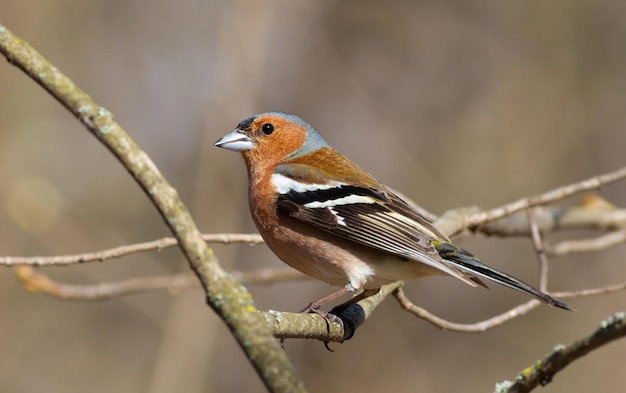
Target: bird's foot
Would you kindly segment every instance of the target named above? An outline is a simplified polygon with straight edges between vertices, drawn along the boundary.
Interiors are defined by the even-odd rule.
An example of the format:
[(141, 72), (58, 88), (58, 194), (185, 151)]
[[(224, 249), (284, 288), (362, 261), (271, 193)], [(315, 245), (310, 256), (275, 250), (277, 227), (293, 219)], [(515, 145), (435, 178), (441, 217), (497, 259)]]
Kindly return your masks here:
[(318, 302), (313, 302), (299, 312), (304, 313), (314, 313), (319, 315), (324, 318), (331, 323), (340, 323), (343, 327), (343, 322), (340, 317), (333, 313), (322, 310), (321, 307), (322, 304)]

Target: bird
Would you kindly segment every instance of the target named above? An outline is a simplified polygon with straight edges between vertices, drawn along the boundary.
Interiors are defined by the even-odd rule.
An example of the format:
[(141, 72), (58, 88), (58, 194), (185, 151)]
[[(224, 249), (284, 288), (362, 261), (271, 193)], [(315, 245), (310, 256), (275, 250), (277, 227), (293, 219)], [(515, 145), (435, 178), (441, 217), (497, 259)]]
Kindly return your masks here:
[(474, 286), (486, 287), (483, 278), (530, 295), (551, 306), (571, 311), (567, 304), (510, 275), (491, 267), (467, 251), (453, 244), (450, 239), (409, 204), (359, 166), (331, 147), (316, 129), (296, 115), (284, 112), (264, 112), (241, 121), (234, 130), (215, 142), (215, 146), (241, 153), (247, 169), (249, 209), (258, 231), (271, 251), (286, 264), (310, 276), (341, 288), (307, 305), (301, 312), (313, 312), (332, 320), (336, 316), (321, 309), (322, 305), (349, 293), (359, 293), (333, 310), (342, 309), (376, 293), (384, 284), (436, 275), (448, 275)]

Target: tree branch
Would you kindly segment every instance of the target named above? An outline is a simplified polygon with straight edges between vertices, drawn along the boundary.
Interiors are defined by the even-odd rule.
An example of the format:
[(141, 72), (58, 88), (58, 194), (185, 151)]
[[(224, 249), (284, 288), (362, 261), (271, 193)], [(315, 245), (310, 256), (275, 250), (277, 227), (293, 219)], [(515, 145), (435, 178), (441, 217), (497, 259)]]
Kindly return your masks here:
[(294, 368), (265, 325), (263, 319), (252, 303), (251, 296), (243, 286), (239, 285), (221, 269), (212, 251), (207, 247), (189, 213), (176, 192), (161, 175), (156, 166), (127, 133), (114, 121), (111, 113), (96, 102), (25, 42), (14, 35), (6, 28), (0, 24), (0, 51), (8, 61), (23, 71), (46, 90), (82, 122), (96, 138), (113, 153), (138, 183), (158, 210), (166, 224), (178, 240), (181, 249), (204, 287), (209, 305), (213, 308), (228, 326), (268, 389), (273, 392), (284, 391), (304, 391), (303, 385), (297, 376)]
[[(404, 310), (422, 319), (443, 330), (470, 333), (480, 333), (503, 324), (510, 320), (523, 315), (542, 304), (542, 303), (534, 299), (530, 300), (494, 317), (475, 323), (465, 324), (450, 322), (435, 315), (424, 309), (413, 304), (406, 296), (400, 287), (393, 295)], [(554, 296), (563, 299), (570, 298), (576, 298), (596, 296), (626, 290), (626, 281), (621, 283), (594, 288), (590, 288), (573, 291), (553, 292), (549, 293)]]
[[(583, 229), (613, 230), (626, 228), (626, 209), (603, 210), (586, 207), (560, 207), (551, 206), (547, 207), (534, 207), (532, 210), (538, 230), (543, 234), (547, 234), (562, 230)], [(529, 221), (525, 212), (518, 212), (477, 227), (475, 231), (488, 235), (492, 235), (504, 237), (517, 236), (531, 236)], [(472, 214), (472, 211), (477, 211), (478, 209), (466, 211), (472, 216), (464, 218), (462, 222), (469, 224), (472, 218), (481, 213)], [(457, 233), (469, 227), (461, 225), (456, 231), (451, 233)]]
[(546, 249), (547, 254), (551, 256), (561, 256), (575, 252), (586, 252), (603, 250), (617, 245), (626, 242), (626, 230), (619, 230), (594, 238), (578, 240), (563, 241), (553, 246), (547, 246)]
[(87, 285), (83, 285), (60, 283), (51, 279), (45, 274), (37, 272), (30, 266), (20, 266), (15, 273), (28, 291), (44, 293), (51, 296), (65, 300), (98, 301), (135, 293), (166, 289), (171, 293), (177, 293), (184, 289), (199, 287), (197, 277), (190, 274), (180, 274), (165, 276), (131, 278), (114, 282), (105, 282)]
[[(17, 277), (28, 291), (44, 294), (66, 300), (97, 301), (138, 293), (160, 290), (165, 290), (174, 294), (186, 289), (199, 288), (199, 283), (196, 277), (187, 273), (182, 273), (170, 275), (147, 277), (138, 277), (111, 282), (91, 284), (69, 284), (56, 281), (43, 273), (35, 271), (32, 266), (17, 266), (16, 273)], [(293, 269), (260, 269), (255, 271), (245, 272), (235, 271), (229, 274), (241, 284), (267, 284), (279, 281), (306, 279), (311, 278)]]
[(557, 345), (552, 352), (539, 361), (520, 372), (514, 381), (505, 381), (496, 385), (495, 391), (499, 393), (524, 393), (529, 392), (539, 385), (544, 386), (551, 382), (555, 375), (574, 361), (584, 356), (590, 352), (612, 341), (626, 336), (626, 314), (620, 311), (602, 322), (599, 328), (589, 336), (578, 341), (569, 346)]
[(316, 313), (290, 313), (271, 310), (263, 313), (270, 328), (278, 338), (301, 338), (316, 339), (327, 342), (342, 342), (351, 338), (358, 327), (370, 317), (375, 309), (388, 295), (402, 286), (404, 282), (397, 282), (381, 287), (379, 292), (356, 303), (343, 310), (335, 308), (330, 312), (342, 319), (342, 324), (330, 322)]
[[(0, 257), (0, 265), (9, 266), (25, 265), (36, 266), (64, 266), (68, 265), (92, 262), (102, 262), (111, 259), (118, 258), (136, 253), (150, 251), (159, 251), (171, 247), (178, 246), (178, 239), (171, 237), (166, 237), (152, 241), (122, 246), (100, 251), (80, 254), (53, 256), (43, 256), (21, 257), (12, 256)], [(263, 244), (263, 239), (257, 234), (208, 234), (201, 235), (203, 240), (208, 243), (220, 243), (224, 244), (239, 243), (244, 243), (252, 245)]]
[(548, 276), (548, 262), (544, 247), (542, 238), (533, 213), (533, 209), (529, 209), (526, 211), (531, 231), (531, 238), (535, 249), (537, 254), (539, 265), (539, 290), (543, 292), (547, 292)]
[(469, 229), (475, 229), (480, 225), (496, 220), (531, 207), (549, 204), (583, 192), (595, 190), (612, 183), (626, 178), (626, 166), (613, 172), (608, 173), (565, 186), (559, 187), (555, 189), (537, 196), (521, 199), (486, 212), (478, 213), (469, 218)]

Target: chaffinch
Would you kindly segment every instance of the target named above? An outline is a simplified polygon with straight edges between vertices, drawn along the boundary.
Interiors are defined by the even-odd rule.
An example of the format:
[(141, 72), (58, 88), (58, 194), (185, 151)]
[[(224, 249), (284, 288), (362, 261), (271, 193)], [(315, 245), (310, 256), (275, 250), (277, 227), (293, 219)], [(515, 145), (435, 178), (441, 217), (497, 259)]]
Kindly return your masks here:
[(270, 249), (284, 262), (305, 274), (342, 288), (309, 305), (304, 311), (316, 312), (328, 317), (330, 315), (320, 310), (321, 305), (346, 293), (363, 290), (361, 294), (344, 303), (344, 307), (377, 292), (382, 285), (401, 280), (414, 279), (431, 275), (450, 275), (472, 286), (486, 286), (479, 278), (484, 278), (531, 295), (550, 305), (569, 310), (569, 306), (517, 279), (487, 265), (467, 251), (452, 244), (446, 236), (409, 205), (357, 165), (332, 148), (313, 127), (295, 115), (281, 112), (269, 112), (253, 116), (239, 123), (235, 130), (216, 142), (216, 146), (242, 153), (247, 168), (249, 184), (249, 206), (254, 223)]

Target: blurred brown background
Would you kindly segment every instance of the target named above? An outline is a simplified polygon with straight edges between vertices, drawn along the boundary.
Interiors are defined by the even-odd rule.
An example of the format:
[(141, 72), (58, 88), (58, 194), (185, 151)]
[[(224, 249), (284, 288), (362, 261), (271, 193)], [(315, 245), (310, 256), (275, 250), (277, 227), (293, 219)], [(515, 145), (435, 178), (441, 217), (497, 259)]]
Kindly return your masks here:
[[(384, 2), (366, 1), (266, 2), (244, 1), (38, 1), (4, 0), (0, 6), (0, 22), (30, 43), (111, 112), (147, 152), (180, 193), (204, 232), (254, 232), (247, 210), (245, 169), (239, 156), (213, 147), (212, 143), (249, 115), (269, 110), (293, 111), (314, 125), (331, 144), (382, 180), (436, 213), (469, 204), (489, 208), (624, 166), (626, 135), (626, 4), (621, 1), (458, 1)], [(0, 392), (256, 392), (264, 388), (223, 325), (206, 306), (201, 291), (141, 294), (97, 303), (64, 301), (25, 292), (9, 268), (0, 270)], [(10, 64), (0, 60), (0, 255), (57, 255), (93, 251), (157, 238), (168, 234), (154, 208), (113, 157), (56, 101)], [(603, 318), (625, 307), (625, 293), (571, 301), (576, 313), (544, 307), (484, 334), (444, 333), (409, 315), (389, 298), (351, 340), (328, 353), (320, 342), (291, 340), (285, 346), (310, 392), (490, 392), (496, 382), (509, 378), (560, 343), (569, 343), (593, 330)], [(470, 288), (452, 279), (434, 278), (408, 284), (406, 290), (415, 302), (455, 322), (476, 322), (527, 300), (522, 294), (493, 286), (490, 291)], [(41, 269), (56, 279), (72, 283), (93, 283), (184, 271), (187, 265), (176, 249), (81, 266)], [(567, 368), (543, 392), (619, 391), (626, 383), (626, 341), (602, 349)], [(603, 252), (569, 256), (552, 261), (550, 273), (552, 290), (569, 290), (625, 281), (624, 245)], [(535, 256), (529, 239), (467, 238), (459, 242), (487, 261), (532, 283), (537, 283)], [(250, 288), (260, 309), (294, 310), (333, 289), (324, 283), (308, 281)], [(265, 247), (215, 246), (225, 269), (244, 269), (283, 266)], [(603, 195), (617, 205), (626, 206), (626, 182), (605, 188)], [(574, 238), (595, 233), (566, 233)]]

